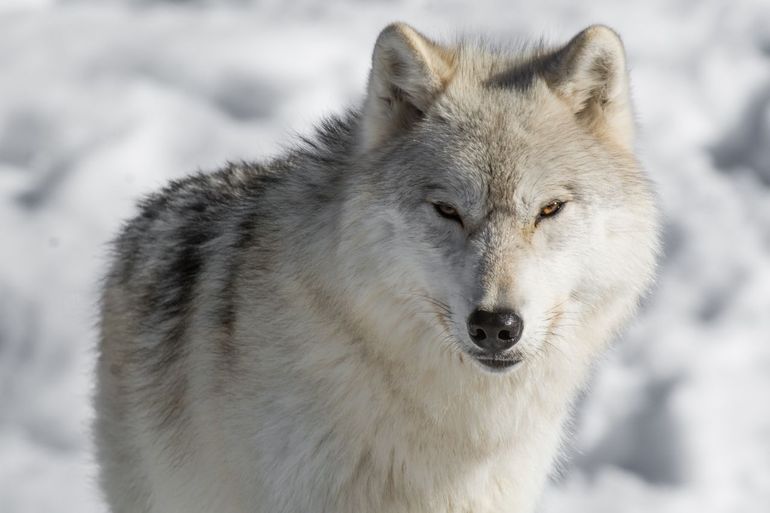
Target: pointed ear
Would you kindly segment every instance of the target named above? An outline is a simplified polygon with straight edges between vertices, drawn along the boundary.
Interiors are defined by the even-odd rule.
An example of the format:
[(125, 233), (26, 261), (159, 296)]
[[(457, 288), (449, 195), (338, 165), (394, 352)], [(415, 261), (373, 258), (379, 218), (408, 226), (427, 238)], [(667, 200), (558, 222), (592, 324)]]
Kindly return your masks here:
[(552, 90), (568, 103), (577, 118), (595, 132), (614, 140), (630, 150), (633, 146), (634, 130), (633, 114), (630, 99), (624, 47), (619, 36), (611, 29), (605, 26), (597, 25), (587, 28), (574, 37), (567, 45), (554, 54), (547, 67), (545, 78)]
[(454, 61), (452, 52), (428, 39), (406, 24), (396, 22), (386, 27), (380, 34), (375, 45), (367, 95), (362, 114), (363, 132), (361, 144), (363, 151), (373, 148), (400, 132), (406, 131), (418, 120), (445, 87), (452, 74)]

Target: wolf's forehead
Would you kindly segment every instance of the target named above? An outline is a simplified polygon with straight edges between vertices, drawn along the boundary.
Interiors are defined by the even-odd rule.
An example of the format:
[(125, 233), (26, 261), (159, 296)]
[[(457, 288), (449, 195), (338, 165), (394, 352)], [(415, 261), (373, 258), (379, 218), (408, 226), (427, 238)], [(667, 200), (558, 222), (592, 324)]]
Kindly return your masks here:
[(565, 128), (558, 120), (558, 112), (554, 112), (527, 93), (477, 89), (472, 91), (467, 91), (460, 96), (449, 94), (447, 100), (448, 106), (440, 122), (442, 138), (451, 141), (450, 152), (460, 153), (463, 161), (469, 161), (489, 178), (497, 180), (513, 180), (525, 168), (540, 160), (550, 160), (558, 156), (559, 140), (563, 138), (559, 128)]
[(489, 52), (467, 47), (459, 56), (456, 72), (438, 103), (440, 139), (448, 142), (448, 147), (440, 150), (460, 166), (450, 166), (453, 172), (471, 173), (476, 180), (483, 182), (488, 208), (503, 209), (548, 192), (559, 179), (559, 170), (568, 165), (568, 153), (575, 151), (568, 139), (575, 127), (561, 104), (535, 76), (523, 87), (494, 84), (492, 80), (513, 70), (527, 72), (522, 65), (531, 56)]
[(571, 127), (559, 123), (559, 112), (549, 112), (549, 108), (524, 93), (479, 88), (471, 99), (466, 96), (452, 107), (452, 119), (446, 126), (447, 133), (442, 134), (441, 140), (449, 141), (447, 147), (441, 150), (453, 164), (446, 167), (449, 172), (459, 174), (459, 181), (476, 180), (476, 186), (484, 191), (484, 200), (489, 210), (529, 209), (527, 202), (539, 201), (540, 196), (550, 194), (565, 181), (564, 169), (573, 167), (575, 154), (573, 144), (566, 139)]
[[(553, 124), (547, 120), (558, 122), (560, 112), (554, 108), (555, 99), (535, 75), (514, 85), (497, 83), (500, 77), (509, 75), (511, 71), (519, 69), (525, 57), (517, 58), (505, 55), (487, 56), (479, 62), (459, 63), (454, 76), (447, 85), (441, 102), (445, 116), (468, 135), (496, 149), (521, 150), (529, 143), (535, 142), (532, 137), (548, 132)], [(520, 73), (527, 74), (526, 69)]]

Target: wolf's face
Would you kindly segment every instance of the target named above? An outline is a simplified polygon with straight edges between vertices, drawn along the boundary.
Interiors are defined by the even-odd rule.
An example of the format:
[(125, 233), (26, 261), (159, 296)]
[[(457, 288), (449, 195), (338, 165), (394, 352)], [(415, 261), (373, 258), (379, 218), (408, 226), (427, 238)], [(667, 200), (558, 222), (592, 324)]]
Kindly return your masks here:
[[(561, 50), (520, 61), (471, 49), (442, 49), (405, 26), (397, 26), (379, 40), (370, 85), (369, 111), (364, 113), (370, 174), (366, 176), (366, 227), (377, 253), (363, 252), (375, 265), (381, 284), (401, 299), (401, 324), (426, 323), (436, 328), (433, 333), (448, 352), (467, 355), (485, 370), (502, 372), (554, 350), (584, 358), (594, 340), (586, 340), (586, 348), (564, 347), (565, 338), (589, 322), (607, 322), (611, 330), (629, 313), (650, 281), (656, 250), (656, 215), (649, 187), (633, 156), (622, 47), (614, 34), (603, 28), (587, 29)], [(378, 76), (378, 62), (387, 69)], [(419, 77), (434, 70), (437, 76)]]

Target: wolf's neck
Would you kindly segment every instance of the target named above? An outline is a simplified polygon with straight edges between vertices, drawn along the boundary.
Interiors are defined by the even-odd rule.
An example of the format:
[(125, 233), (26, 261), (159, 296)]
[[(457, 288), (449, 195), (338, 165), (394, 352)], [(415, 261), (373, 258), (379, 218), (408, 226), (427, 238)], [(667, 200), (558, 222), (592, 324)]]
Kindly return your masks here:
[(526, 369), (521, 369), (521, 377), (497, 379), (484, 383), (471, 379), (463, 386), (450, 386), (439, 376), (416, 380), (394, 372), (378, 384), (377, 371), (369, 371), (367, 382), (376, 384), (364, 410), (360, 411), (348, 438), (357, 441), (357, 458), (366, 460), (372, 480), (392, 480), (395, 489), (412, 491), (414, 501), (430, 500), (452, 504), (455, 497), (487, 496), (478, 503), (506, 505), (506, 509), (490, 507), (490, 511), (529, 511), (535, 502), (560, 447), (562, 428), (575, 387), (563, 382), (553, 386), (540, 383), (522, 384), (533, 377)]

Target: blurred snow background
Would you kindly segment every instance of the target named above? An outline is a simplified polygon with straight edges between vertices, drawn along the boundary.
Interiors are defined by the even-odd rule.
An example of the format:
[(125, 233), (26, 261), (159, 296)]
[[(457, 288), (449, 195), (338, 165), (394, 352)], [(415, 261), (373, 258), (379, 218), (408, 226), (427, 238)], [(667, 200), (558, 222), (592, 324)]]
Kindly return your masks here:
[(589, 23), (604, 22), (619, 30), (627, 44), (640, 126), (640, 154), (658, 186), (666, 217), (666, 250), (658, 285), (639, 318), (600, 367), (590, 393), (580, 403), (569, 460), (544, 497), (542, 512), (632, 513), (637, 512), (757, 513), (770, 511), (770, 3), (766, 1), (651, 0), (632, 3), (597, 0), (580, 4), (570, 0), (516, 1), (328, 1), (203, 2), (0, 0), (0, 513), (104, 512), (95, 485), (88, 436), (96, 296), (106, 257), (105, 245), (140, 195), (197, 168), (214, 169), (227, 159), (258, 159), (276, 153), (295, 131), (304, 132), (320, 117), (361, 98), (373, 42), (383, 25), (399, 18), (438, 38), (470, 31), (504, 39), (545, 36), (555, 42), (564, 41)]

